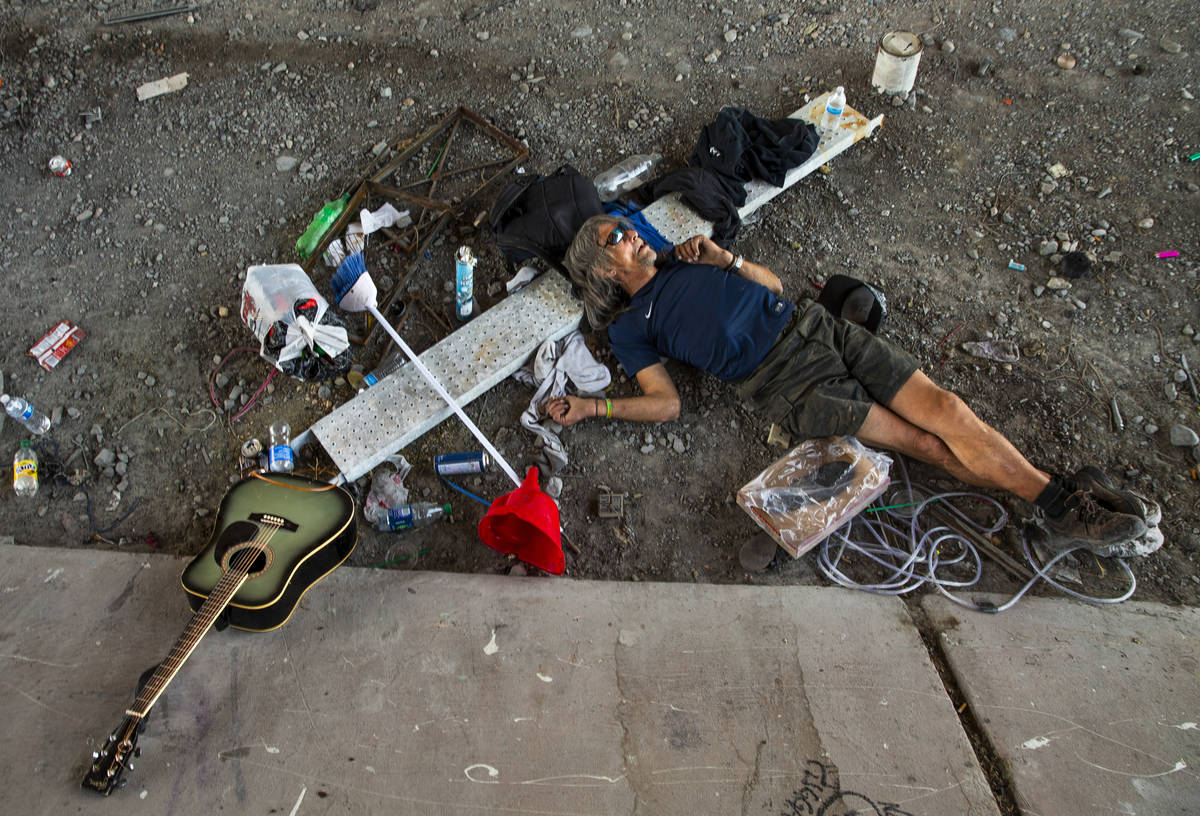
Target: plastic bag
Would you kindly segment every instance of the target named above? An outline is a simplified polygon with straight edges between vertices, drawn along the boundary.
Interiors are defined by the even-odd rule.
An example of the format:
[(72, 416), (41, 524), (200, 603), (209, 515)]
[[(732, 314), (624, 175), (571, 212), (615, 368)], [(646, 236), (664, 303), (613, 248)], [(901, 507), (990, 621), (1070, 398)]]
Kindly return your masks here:
[(307, 381), (329, 380), (348, 371), (352, 361), (348, 335), (343, 323), (330, 309), (328, 304), (297, 264), (252, 266), (248, 269), (242, 295), (241, 318), (260, 341), (260, 355), (288, 375)]
[(869, 449), (851, 437), (833, 437), (804, 442), (771, 465), (737, 493), (738, 504), (782, 547), (794, 557), (799, 557), (857, 515), (885, 490), (890, 481), (891, 458)]
[(402, 482), (411, 470), (411, 466), (403, 456), (397, 456), (396, 461), (396, 468), (382, 466), (376, 469), (373, 475), (371, 488), (364, 502), (363, 511), (364, 518), (372, 524), (389, 509), (408, 503), (408, 490)]

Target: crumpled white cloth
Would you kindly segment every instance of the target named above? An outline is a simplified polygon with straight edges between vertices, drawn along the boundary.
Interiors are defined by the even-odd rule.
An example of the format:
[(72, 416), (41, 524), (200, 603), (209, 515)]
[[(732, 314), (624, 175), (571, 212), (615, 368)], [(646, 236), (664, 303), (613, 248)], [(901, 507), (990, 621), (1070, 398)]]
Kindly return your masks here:
[(528, 363), (512, 375), (518, 382), (536, 387), (536, 392), (520, 418), (520, 424), (539, 437), (542, 445), (542, 454), (553, 475), (567, 465), (567, 455), (558, 434), (562, 427), (548, 418), (539, 422), (541, 406), (550, 398), (566, 394), (568, 380), (578, 393), (586, 395), (601, 393), (611, 382), (611, 374), (606, 366), (596, 361), (587, 347), (582, 334), (577, 330), (558, 340), (551, 340), (544, 342)]

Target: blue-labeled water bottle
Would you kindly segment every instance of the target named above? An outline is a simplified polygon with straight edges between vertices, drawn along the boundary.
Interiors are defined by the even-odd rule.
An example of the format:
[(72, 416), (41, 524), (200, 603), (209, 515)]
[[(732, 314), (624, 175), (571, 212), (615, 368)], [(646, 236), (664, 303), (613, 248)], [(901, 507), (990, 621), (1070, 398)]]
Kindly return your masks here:
[(377, 529), (385, 532), (406, 530), (427, 525), (451, 513), (451, 504), (439, 504), (428, 502), (418, 502), (387, 509), (385, 513), (379, 514), (377, 522)]
[(6, 413), (33, 433), (41, 435), (49, 430), (51, 423), (49, 418), (27, 401), (19, 397), (12, 397), (4, 393), (0, 399)]
[(820, 127), (820, 137), (827, 140), (834, 136), (840, 124), (846, 102), (846, 97), (843, 86), (839, 86), (828, 96)]
[(290, 426), (283, 422), (275, 422), (270, 427), (270, 446), (268, 450), (268, 471), (273, 472), (288, 473), (294, 471), (294, 452), (290, 445)]
[(470, 319), (473, 315), (474, 304), (473, 299), (473, 271), (477, 260), (468, 246), (460, 246), (456, 254), (456, 281), (455, 285), (456, 301), (456, 314), (459, 320), (464, 322)]

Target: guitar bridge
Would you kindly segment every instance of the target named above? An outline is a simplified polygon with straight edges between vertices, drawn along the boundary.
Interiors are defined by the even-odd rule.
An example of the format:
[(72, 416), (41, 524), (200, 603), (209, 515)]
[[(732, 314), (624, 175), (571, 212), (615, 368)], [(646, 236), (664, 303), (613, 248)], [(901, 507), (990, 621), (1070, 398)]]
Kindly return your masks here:
[(294, 533), (299, 529), (299, 525), (279, 515), (267, 513), (252, 513), (248, 516), (250, 520), (258, 523), (283, 529)]

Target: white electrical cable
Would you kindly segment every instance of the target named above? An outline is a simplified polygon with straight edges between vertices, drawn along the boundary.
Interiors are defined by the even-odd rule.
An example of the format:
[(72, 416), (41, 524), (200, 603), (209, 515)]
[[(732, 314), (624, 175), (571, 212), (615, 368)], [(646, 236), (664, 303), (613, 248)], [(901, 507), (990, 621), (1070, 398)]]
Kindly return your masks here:
[[(983, 535), (990, 535), (1004, 528), (1009, 518), (1000, 502), (982, 494), (966, 492), (952, 492), (934, 495), (910, 482), (902, 459), (897, 459), (903, 471), (904, 489), (892, 494), (893, 503), (899, 498), (900, 506), (879, 503), (835, 532), (822, 543), (816, 554), (818, 568), (832, 581), (845, 587), (883, 595), (902, 595), (929, 584), (954, 603), (981, 612), (997, 613), (1009, 609), (1040, 580), (1068, 595), (1096, 604), (1120, 603), (1132, 596), (1136, 588), (1136, 579), (1124, 559), (1116, 559), (1129, 582), (1128, 590), (1116, 597), (1104, 598), (1090, 596), (1064, 586), (1050, 574), (1051, 568), (1074, 550), (1064, 550), (1039, 567), (1024, 529), (1021, 538), (1025, 557), (1035, 575), (1007, 601), (999, 606), (960, 598), (950, 590), (975, 586), (982, 575), (982, 561), (977, 548), (969, 537), (938, 521), (927, 528), (921, 523), (924, 510), (935, 504), (953, 517), (957, 524), (969, 526)], [(887, 575), (877, 583), (859, 583), (847, 573), (847, 556), (861, 556), (883, 568)], [(951, 503), (950, 499), (967, 499), (991, 504), (997, 511), (997, 521), (989, 526), (977, 524)], [(946, 569), (965, 566), (969, 569), (966, 577), (949, 577)]]

